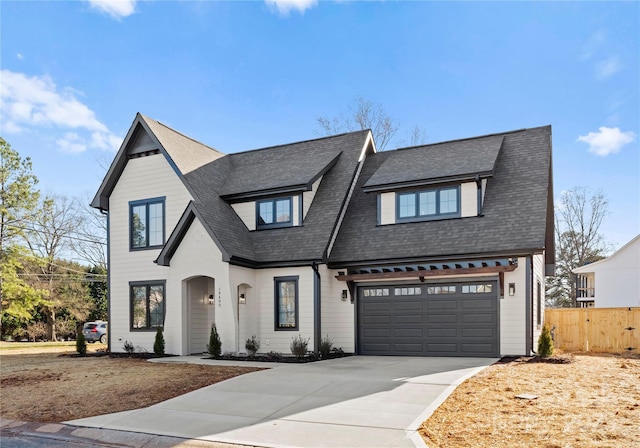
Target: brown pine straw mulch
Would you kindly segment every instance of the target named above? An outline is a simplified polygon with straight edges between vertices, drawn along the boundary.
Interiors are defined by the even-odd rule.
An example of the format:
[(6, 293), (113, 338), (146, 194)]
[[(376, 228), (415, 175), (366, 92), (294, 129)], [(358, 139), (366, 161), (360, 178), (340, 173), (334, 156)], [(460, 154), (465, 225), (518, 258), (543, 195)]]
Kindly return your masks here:
[[(421, 427), (420, 432), (429, 447), (541, 447), (548, 448), (581, 447), (640, 447), (640, 359), (636, 356), (598, 355), (577, 354), (558, 356), (542, 363), (536, 358), (521, 358), (493, 365), (461, 384)], [(515, 397), (522, 394), (536, 395), (535, 399), (520, 399)]]

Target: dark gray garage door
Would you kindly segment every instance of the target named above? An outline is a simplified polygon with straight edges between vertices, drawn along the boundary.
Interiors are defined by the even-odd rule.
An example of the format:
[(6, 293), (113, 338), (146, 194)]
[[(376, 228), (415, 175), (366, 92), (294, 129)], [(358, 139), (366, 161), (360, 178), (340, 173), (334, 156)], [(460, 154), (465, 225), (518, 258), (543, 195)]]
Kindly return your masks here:
[(411, 285), (393, 285), (358, 288), (358, 350), (360, 354), (369, 355), (440, 356), (462, 356), (499, 357), (498, 287), (496, 282), (483, 281), (471, 283), (427, 284)]

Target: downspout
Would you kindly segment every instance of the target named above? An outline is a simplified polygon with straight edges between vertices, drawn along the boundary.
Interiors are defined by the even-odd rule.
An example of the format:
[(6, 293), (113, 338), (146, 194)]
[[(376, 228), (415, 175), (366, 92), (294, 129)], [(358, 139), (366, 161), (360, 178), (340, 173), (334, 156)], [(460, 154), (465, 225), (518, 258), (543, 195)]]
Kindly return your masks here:
[(314, 272), (314, 352), (317, 353), (319, 352), (319, 347), (321, 336), (321, 279), (318, 267), (318, 263), (314, 261), (311, 265)]
[(532, 266), (533, 258), (532, 253), (526, 257), (525, 266), (525, 307), (526, 335), (525, 356), (530, 356), (532, 349), (532, 329), (532, 279), (533, 271)]
[(107, 228), (106, 226), (107, 234), (107, 311), (108, 315), (107, 336), (107, 352), (111, 353), (111, 333), (110, 326), (112, 322), (111, 315), (111, 285), (110, 276), (111, 272), (110, 255), (110, 216), (108, 212), (100, 208), (100, 213), (106, 217), (107, 223)]

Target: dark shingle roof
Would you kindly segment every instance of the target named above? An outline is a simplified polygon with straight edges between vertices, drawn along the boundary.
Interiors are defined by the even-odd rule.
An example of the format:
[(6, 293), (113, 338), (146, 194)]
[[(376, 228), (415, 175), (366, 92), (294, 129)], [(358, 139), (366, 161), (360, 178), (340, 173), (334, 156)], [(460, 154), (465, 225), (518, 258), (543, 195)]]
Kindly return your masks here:
[(364, 185), (365, 190), (370, 191), (410, 184), (414, 185), (450, 179), (471, 178), (477, 174), (483, 176), (489, 176), (493, 174), (494, 168), (504, 137), (500, 135), (493, 135), (484, 137), (454, 141), (397, 150), (393, 152), (393, 156), (387, 158)]
[[(488, 181), (483, 208), (483, 216), (378, 226), (376, 216), (376, 194), (364, 192), (362, 187), (369, 184), (370, 179), (384, 166), (392, 166), (394, 157), (404, 157), (404, 151), (391, 151), (379, 153), (367, 157), (358, 183), (329, 259), (330, 266), (336, 267), (394, 260), (404, 260), (426, 258), (468, 256), (499, 253), (512, 254), (544, 248), (547, 217), (547, 194), (550, 186), (551, 140), (551, 126), (515, 131), (477, 140), (494, 142), (505, 138), (495, 165), (494, 176)], [(474, 138), (464, 142), (470, 157), (474, 157)], [(449, 163), (458, 163), (458, 159), (442, 161), (441, 169), (447, 172)], [(425, 155), (430, 150), (426, 146)], [(418, 147), (411, 152), (419, 152)]]
[(248, 197), (252, 195), (264, 195), (280, 191), (309, 190), (313, 182), (322, 174), (327, 171), (343, 150), (327, 139), (296, 143), (278, 147), (233, 154), (229, 155), (232, 171), (219, 194), (226, 199), (237, 197)]
[[(357, 167), (358, 161), (369, 134), (368, 130), (260, 150), (239, 153), (221, 158), (189, 173), (185, 177), (196, 197), (194, 205), (205, 221), (204, 225), (216, 236), (218, 243), (229, 258), (253, 264), (321, 260), (327, 247)], [(265, 171), (272, 170), (281, 164), (282, 173), (299, 170), (302, 174), (294, 175), (289, 179), (311, 181), (328, 167), (302, 226), (250, 232), (228, 203), (220, 197), (222, 191), (228, 192), (227, 185), (242, 185), (233, 181), (231, 177), (251, 177), (252, 173), (267, 183), (272, 176), (260, 176), (255, 168), (265, 167)], [(304, 161), (307, 156), (312, 160), (311, 169), (305, 167)], [(260, 184), (248, 181), (243, 185), (251, 187)], [(285, 154), (289, 156), (290, 161), (281, 157)], [(239, 188), (232, 191), (243, 192)]]

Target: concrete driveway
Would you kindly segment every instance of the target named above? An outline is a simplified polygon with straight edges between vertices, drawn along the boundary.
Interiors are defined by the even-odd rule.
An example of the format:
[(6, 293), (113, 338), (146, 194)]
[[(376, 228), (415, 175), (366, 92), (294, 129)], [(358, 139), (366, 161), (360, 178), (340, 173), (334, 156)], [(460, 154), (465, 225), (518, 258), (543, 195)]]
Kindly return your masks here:
[[(240, 376), (143, 409), (71, 421), (65, 423), (80, 426), (120, 430), (211, 441), (270, 447), (337, 447), (404, 447), (426, 446), (417, 432), (420, 425), (462, 381), (497, 360), (484, 358), (435, 358), (355, 356), (306, 364), (281, 364), (269, 369)], [(213, 364), (220, 362), (191, 357), (165, 359)]]

